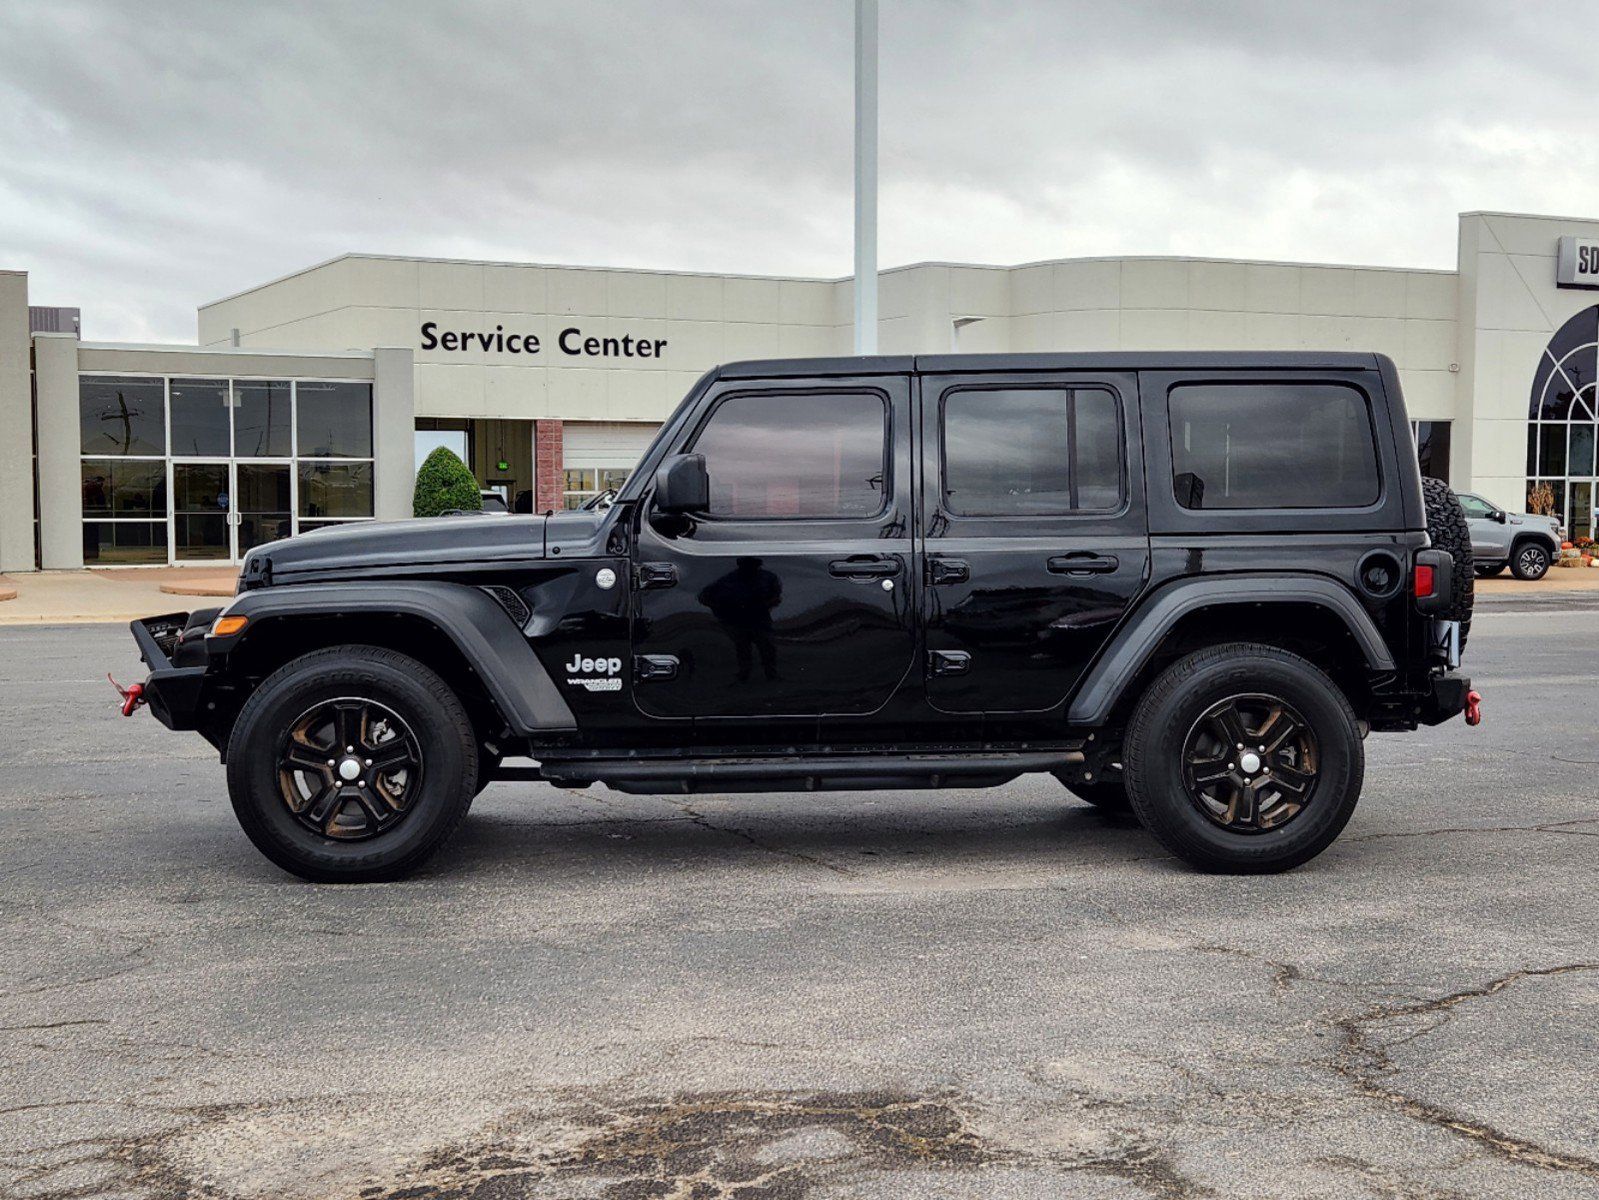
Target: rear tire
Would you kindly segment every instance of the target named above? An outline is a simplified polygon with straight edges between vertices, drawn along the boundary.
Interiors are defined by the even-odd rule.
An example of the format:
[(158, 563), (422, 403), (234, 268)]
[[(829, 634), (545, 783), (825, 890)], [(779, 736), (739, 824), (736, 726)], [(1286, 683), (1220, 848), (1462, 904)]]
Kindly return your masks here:
[(1542, 578), (1550, 568), (1553, 559), (1546, 547), (1536, 542), (1527, 542), (1514, 548), (1511, 557), (1511, 572), (1517, 580), (1534, 581)]
[(1200, 870), (1245, 874), (1282, 872), (1310, 860), (1334, 841), (1356, 808), (1363, 781), (1363, 747), (1355, 714), (1337, 686), (1311, 662), (1286, 651), (1260, 644), (1229, 643), (1194, 652), (1171, 666), (1158, 677), (1137, 704), (1123, 742), (1124, 776), (1132, 807), (1142, 824), (1170, 851)]
[(1453, 491), (1441, 480), (1424, 476), (1422, 480), (1426, 525), (1432, 548), (1447, 552), (1453, 561), (1450, 603), (1437, 617), (1460, 622), (1460, 648), (1464, 650), (1470, 629), (1474, 600), (1475, 562), (1469, 528), (1463, 508)]
[(229, 739), (227, 773), (231, 801), (242, 828), (259, 850), (281, 868), (311, 881), (340, 883), (394, 880), (416, 869), (446, 841), (467, 811), (478, 775), (478, 743), (467, 712), (447, 683), (423, 664), (391, 650), (353, 644), (316, 651), (287, 663), (262, 683), (242, 709)]

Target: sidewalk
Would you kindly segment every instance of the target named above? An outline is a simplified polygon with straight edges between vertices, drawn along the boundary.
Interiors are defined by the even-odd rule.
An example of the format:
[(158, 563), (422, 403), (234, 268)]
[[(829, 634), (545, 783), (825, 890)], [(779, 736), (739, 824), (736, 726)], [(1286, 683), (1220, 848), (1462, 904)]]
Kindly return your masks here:
[(134, 618), (215, 606), (233, 594), (237, 574), (234, 568), (133, 568), (118, 570), (52, 571), (0, 577), (0, 625), (130, 621)]

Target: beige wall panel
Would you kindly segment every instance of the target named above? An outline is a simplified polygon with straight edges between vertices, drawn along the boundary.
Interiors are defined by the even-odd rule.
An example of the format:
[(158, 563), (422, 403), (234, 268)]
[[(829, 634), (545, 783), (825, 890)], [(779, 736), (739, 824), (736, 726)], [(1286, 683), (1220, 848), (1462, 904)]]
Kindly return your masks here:
[(729, 322), (764, 324), (778, 324), (783, 318), (783, 282), (778, 280), (750, 278), (730, 278), (724, 281), (723, 296), (726, 317)]
[(1414, 369), (1445, 370), (1456, 361), (1456, 329), (1454, 321), (1406, 319), (1403, 323), (1405, 352), (1402, 360), (1406, 366)]
[(1169, 259), (1127, 259), (1121, 261), (1121, 306), (1125, 309), (1186, 309), (1190, 303), (1190, 277), (1188, 261)]
[(1248, 339), (1248, 314), (1241, 312), (1207, 311), (1194, 311), (1189, 314), (1189, 344), (1190, 348), (1213, 350), (1233, 350), (1245, 345)]
[(483, 269), (484, 307), (496, 310), (526, 314), (542, 314), (549, 309), (549, 272), (542, 267), (495, 265), (486, 265)]
[(637, 318), (661, 318), (667, 316), (667, 277), (658, 274), (641, 272), (615, 272), (606, 274), (607, 312), (614, 317)]
[(606, 272), (593, 270), (550, 268), (547, 273), (549, 313), (565, 315), (604, 316), (608, 308)]
[(1199, 260), (1189, 264), (1189, 298), (1193, 310), (1244, 311), (1249, 305), (1249, 271), (1246, 264)]
[(551, 416), (548, 401), (548, 379), (552, 372), (547, 368), (488, 365), (479, 370), (483, 391), (483, 415), (496, 418), (530, 420)]
[(1172, 350), (1188, 348), (1190, 344), (1189, 311), (1185, 309), (1141, 309), (1123, 311), (1121, 325), (1121, 348), (1128, 350)]
[(973, 268), (956, 266), (949, 268), (949, 311), (951, 315), (1005, 316), (1009, 314), (1010, 292), (1005, 271), (997, 269)]
[(1412, 272), (1407, 274), (1405, 315), (1409, 317), (1455, 321), (1457, 316), (1459, 278), (1455, 274)]
[(1301, 305), (1304, 314), (1335, 316), (1356, 313), (1356, 277), (1359, 273), (1355, 269), (1307, 266), (1300, 271)]
[(1054, 265), (1050, 263), (1016, 268), (1010, 271), (1009, 310), (1015, 317), (1051, 311), (1055, 308)]
[(1459, 420), (1456, 398), (1455, 377), (1446, 371), (1414, 370), (1401, 369), (1399, 373), (1402, 391), (1409, 415), (1414, 419), (1437, 420)]
[(1293, 265), (1250, 263), (1245, 266), (1248, 277), (1246, 306), (1250, 311), (1262, 313), (1296, 313), (1301, 311), (1301, 268)]
[(1052, 308), (1061, 311), (1113, 309), (1122, 305), (1122, 260), (1088, 260), (1055, 264), (1052, 270)]
[(1067, 311), (1058, 315), (1056, 326), (1062, 349), (1088, 351), (1115, 351), (1122, 347), (1121, 312), (1117, 309)]
[(723, 279), (717, 276), (671, 275), (666, 278), (667, 304), (667, 315), (673, 319), (709, 322), (721, 322), (724, 317)]
[(418, 307), (435, 309), (451, 309), (479, 312), (485, 307), (484, 268), (481, 264), (448, 262), (423, 261), (418, 267)]

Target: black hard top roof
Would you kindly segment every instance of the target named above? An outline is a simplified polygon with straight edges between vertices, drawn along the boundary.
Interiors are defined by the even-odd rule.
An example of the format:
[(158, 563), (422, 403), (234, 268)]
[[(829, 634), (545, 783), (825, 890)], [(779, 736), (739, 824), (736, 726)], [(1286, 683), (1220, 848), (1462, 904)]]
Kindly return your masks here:
[(1016, 371), (1245, 369), (1356, 370), (1379, 370), (1380, 356), (1373, 353), (1326, 351), (1121, 351), (1101, 352), (1004, 353), (806, 358), (737, 361), (720, 366), (714, 373), (721, 378), (753, 378), (839, 376), (922, 373), (929, 374)]

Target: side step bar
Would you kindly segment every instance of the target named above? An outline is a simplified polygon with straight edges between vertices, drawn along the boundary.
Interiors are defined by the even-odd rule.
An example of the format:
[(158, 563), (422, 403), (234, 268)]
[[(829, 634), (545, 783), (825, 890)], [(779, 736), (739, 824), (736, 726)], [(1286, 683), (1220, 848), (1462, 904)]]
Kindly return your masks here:
[(1076, 749), (1041, 752), (981, 753), (954, 755), (817, 755), (788, 758), (542, 761), (540, 776), (552, 784), (581, 787), (599, 781), (618, 791), (636, 794), (683, 794), (709, 792), (807, 791), (999, 786), (1027, 773), (1052, 771), (1082, 763), (1085, 755)]

